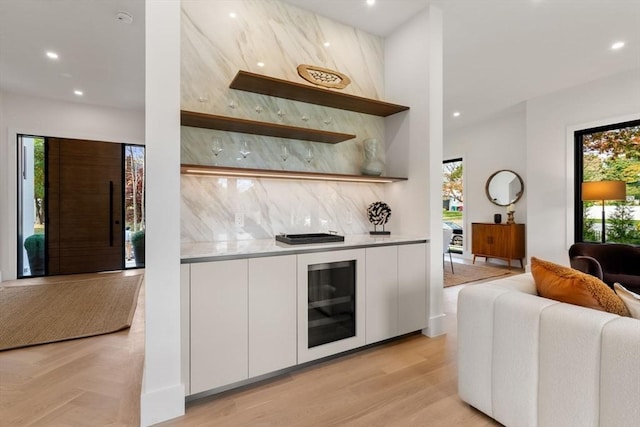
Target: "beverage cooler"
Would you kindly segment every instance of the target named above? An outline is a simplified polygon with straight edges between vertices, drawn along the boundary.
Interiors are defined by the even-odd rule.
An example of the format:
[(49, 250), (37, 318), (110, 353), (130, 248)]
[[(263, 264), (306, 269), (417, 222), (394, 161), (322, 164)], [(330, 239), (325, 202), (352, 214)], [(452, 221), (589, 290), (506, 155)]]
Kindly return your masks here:
[(365, 344), (364, 323), (364, 291), (365, 251), (361, 250), (345, 250), (298, 255), (298, 364), (359, 347)]

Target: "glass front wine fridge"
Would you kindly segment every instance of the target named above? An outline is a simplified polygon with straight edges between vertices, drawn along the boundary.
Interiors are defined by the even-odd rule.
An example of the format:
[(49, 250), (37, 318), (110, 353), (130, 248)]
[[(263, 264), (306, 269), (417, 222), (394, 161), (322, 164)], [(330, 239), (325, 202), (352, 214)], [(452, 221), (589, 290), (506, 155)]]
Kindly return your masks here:
[(308, 265), (308, 319), (307, 323), (308, 331), (308, 348), (355, 336), (356, 332), (356, 305), (355, 260), (330, 263)]
[(364, 255), (357, 250), (300, 255), (302, 265), (298, 266), (299, 275), (304, 274), (303, 289), (299, 289), (299, 319), (304, 330), (299, 345), (299, 362), (316, 359), (363, 345), (364, 340), (362, 319), (363, 295), (358, 285), (361, 275), (358, 270), (363, 268)]

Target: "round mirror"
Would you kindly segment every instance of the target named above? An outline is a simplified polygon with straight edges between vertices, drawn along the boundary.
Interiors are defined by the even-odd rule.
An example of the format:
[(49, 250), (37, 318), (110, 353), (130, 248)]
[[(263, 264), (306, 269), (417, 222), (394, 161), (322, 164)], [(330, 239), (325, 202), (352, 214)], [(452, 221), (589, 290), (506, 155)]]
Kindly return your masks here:
[(491, 175), (487, 181), (485, 189), (488, 199), (493, 203), (499, 206), (507, 206), (518, 201), (521, 198), (524, 188), (523, 180), (518, 174), (510, 170), (500, 170)]

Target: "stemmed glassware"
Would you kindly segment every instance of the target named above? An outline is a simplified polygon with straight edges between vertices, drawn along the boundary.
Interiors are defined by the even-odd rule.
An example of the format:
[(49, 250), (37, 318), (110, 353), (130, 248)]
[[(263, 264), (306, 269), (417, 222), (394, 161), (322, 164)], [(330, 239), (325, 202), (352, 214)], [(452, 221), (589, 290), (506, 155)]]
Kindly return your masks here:
[(287, 143), (283, 143), (281, 147), (281, 155), (282, 160), (286, 162), (290, 155), (290, 151), (289, 147)]
[(211, 151), (212, 151), (215, 157), (214, 160), (214, 164), (217, 164), (217, 159), (220, 153), (223, 151), (221, 139), (217, 137), (214, 137), (212, 141)]
[(313, 149), (310, 147), (309, 146), (306, 154), (304, 158), (307, 163), (311, 163), (313, 161), (314, 157)]
[(249, 149), (247, 141), (243, 139), (241, 143), (240, 144), (240, 148), (239, 152), (242, 156), (242, 158), (246, 158), (251, 152)]

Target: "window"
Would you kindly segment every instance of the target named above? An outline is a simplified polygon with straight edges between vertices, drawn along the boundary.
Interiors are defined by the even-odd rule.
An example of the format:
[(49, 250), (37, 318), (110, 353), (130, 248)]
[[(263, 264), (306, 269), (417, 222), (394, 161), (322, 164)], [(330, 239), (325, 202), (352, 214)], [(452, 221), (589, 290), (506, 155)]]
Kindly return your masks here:
[(455, 253), (462, 253), (463, 247), (463, 159), (457, 158), (443, 161), (443, 227), (453, 229), (453, 235), (450, 250)]
[(640, 204), (640, 119), (629, 122), (621, 123), (575, 132), (575, 238), (576, 242), (587, 241), (600, 241), (603, 229), (602, 218), (602, 203), (594, 201), (582, 201), (581, 182), (617, 180), (625, 181), (627, 198), (622, 201), (604, 201), (606, 223), (606, 240), (612, 242), (640, 244)]
[(45, 154), (45, 139), (40, 136), (18, 135), (18, 244), (17, 251), (18, 267), (17, 274), (19, 278), (31, 276), (40, 276), (45, 274)]

